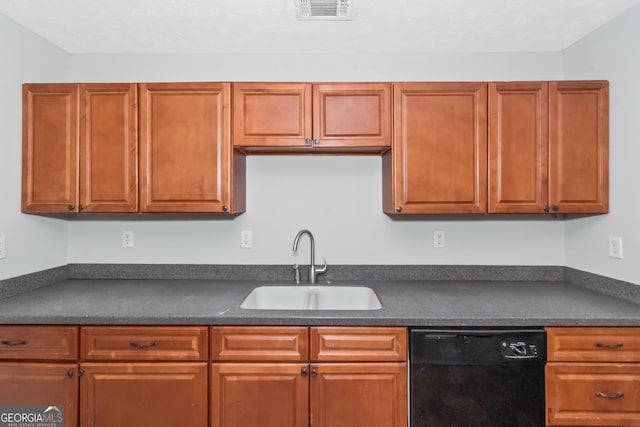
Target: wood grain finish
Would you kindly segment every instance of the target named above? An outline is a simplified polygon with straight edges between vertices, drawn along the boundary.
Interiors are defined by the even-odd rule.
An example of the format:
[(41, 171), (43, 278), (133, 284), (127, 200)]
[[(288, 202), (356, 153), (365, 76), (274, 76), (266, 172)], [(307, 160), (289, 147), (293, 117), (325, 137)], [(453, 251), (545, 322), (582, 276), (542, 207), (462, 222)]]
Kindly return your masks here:
[(550, 99), (550, 117), (549, 121), (550, 137), (549, 197), (551, 206), (558, 206), (559, 213), (608, 213), (608, 146), (609, 130), (608, 81), (580, 82), (553, 82), (549, 83)]
[(392, 171), (383, 172), (384, 179), (393, 179), (392, 192), (383, 195), (394, 202), (384, 202), (385, 212), (398, 214), (486, 213), (487, 172), (487, 84), (482, 82), (463, 83), (394, 83), (394, 130)]
[(230, 139), (230, 83), (147, 83), (139, 85), (140, 95), (140, 212), (192, 212), (213, 213), (218, 212), (233, 213), (239, 211), (230, 196), (237, 193), (231, 188), (234, 175)]
[(79, 84), (81, 109), (80, 132), (80, 160), (79, 164), (80, 178), (80, 202), (83, 212), (138, 212), (138, 149), (137, 108), (137, 85), (133, 84)]
[(351, 427), (356, 426), (379, 427), (406, 427), (408, 423), (407, 404), (407, 363), (325, 363), (323, 364), (311, 364), (312, 376), (310, 380), (311, 400), (310, 427)]
[(24, 84), (23, 90), (22, 201), (22, 211), (28, 213), (65, 213), (77, 209), (78, 200), (78, 86), (73, 84)]
[(505, 82), (503, 83), (489, 83), (489, 174), (488, 213), (543, 213), (548, 202), (548, 82)]
[(185, 426), (196, 427), (207, 427), (208, 421), (207, 362), (199, 363), (81, 363), (80, 396), (80, 427), (138, 427), (142, 426), (165, 427)]
[[(30, 363), (0, 363), (0, 406), (57, 406), (63, 410), (65, 427), (78, 427), (78, 388), (77, 365), (68, 363), (62, 364)], [(27, 424), (15, 423), (16, 426)]]
[(233, 83), (233, 143), (235, 147), (286, 147), (311, 148), (311, 144), (304, 141), (312, 137), (312, 87), (310, 83)]
[(548, 361), (602, 362), (640, 362), (640, 328), (628, 327), (548, 327), (547, 333)]
[(177, 360), (192, 361), (208, 359), (208, 327), (202, 327), (121, 326), (81, 327), (81, 359), (86, 360)]
[(307, 363), (213, 363), (211, 367), (211, 427), (307, 427), (309, 423), (309, 373), (302, 375), (303, 369), (308, 369)]
[(211, 352), (213, 360), (226, 361), (307, 361), (309, 356), (309, 348), (308, 327), (280, 327), (262, 326), (258, 327), (244, 326), (223, 326), (211, 328)]
[(313, 85), (313, 129), (314, 149), (323, 149), (329, 147), (373, 147), (377, 149), (391, 146), (391, 131), (392, 127), (391, 112), (391, 85), (387, 83), (327, 83)]
[(368, 362), (381, 361), (407, 361), (407, 328), (398, 327), (311, 327), (310, 332), (311, 351), (310, 356), (311, 361), (364, 361)]
[(640, 426), (640, 364), (584, 363), (549, 363), (546, 368), (547, 425), (589, 426)]
[(0, 326), (0, 359), (11, 360), (76, 360), (78, 353), (78, 328), (71, 326)]

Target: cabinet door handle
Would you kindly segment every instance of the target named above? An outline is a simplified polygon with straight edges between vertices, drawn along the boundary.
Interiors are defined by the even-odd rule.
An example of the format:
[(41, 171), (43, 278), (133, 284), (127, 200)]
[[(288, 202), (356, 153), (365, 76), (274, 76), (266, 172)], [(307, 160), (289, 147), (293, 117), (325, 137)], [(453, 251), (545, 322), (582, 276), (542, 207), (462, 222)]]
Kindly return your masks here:
[(301, 375), (302, 377), (306, 377), (308, 372), (306, 367), (302, 367), (304, 368), (301, 368)]
[(4, 340), (0, 341), (2, 345), (9, 346), (23, 346), (28, 345), (28, 341), (26, 340)]
[(616, 394), (611, 395), (601, 392), (595, 392), (595, 396), (602, 398), (613, 399), (619, 399), (623, 397), (624, 397), (624, 393), (620, 392), (614, 393)]
[(228, 212), (229, 209), (227, 205), (223, 205), (222, 208), (222, 209), (224, 212)]
[(317, 377), (317, 370), (314, 368), (312, 368), (311, 371), (311, 377), (315, 377), (313, 378)]
[(311, 143), (311, 139), (309, 138), (305, 138), (305, 144), (310, 145)]
[(81, 212), (84, 210), (84, 206), (81, 204), (79, 204), (78, 207), (78, 211)]
[(605, 349), (618, 349), (623, 347), (625, 345), (622, 343), (606, 344), (598, 342), (596, 344), (595, 342), (595, 347)]
[(320, 140), (318, 139), (314, 139), (314, 143), (315, 145), (319, 145), (320, 144)]
[(68, 210), (70, 211), (74, 211), (75, 209), (76, 208), (72, 205), (70, 203), (67, 207)]
[(543, 209), (545, 213), (549, 213), (550, 211), (550, 207), (547, 205), (545, 205)]
[(401, 206), (397, 206), (396, 208), (396, 212), (400, 213), (401, 211), (402, 213), (403, 208)]
[(148, 343), (144, 343), (130, 342), (129, 345), (130, 347), (142, 349), (145, 348), (155, 347), (158, 345), (156, 341), (153, 341)]

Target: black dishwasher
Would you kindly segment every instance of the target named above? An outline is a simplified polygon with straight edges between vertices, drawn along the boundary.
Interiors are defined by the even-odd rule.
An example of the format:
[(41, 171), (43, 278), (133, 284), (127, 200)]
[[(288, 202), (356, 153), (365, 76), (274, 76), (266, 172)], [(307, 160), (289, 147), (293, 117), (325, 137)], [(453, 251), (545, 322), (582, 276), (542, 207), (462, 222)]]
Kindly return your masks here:
[(546, 334), (543, 328), (500, 329), (458, 328), (421, 329), (413, 328), (410, 337), (410, 415), (412, 427), (494, 427), (544, 427), (545, 395), (544, 368), (546, 360)]

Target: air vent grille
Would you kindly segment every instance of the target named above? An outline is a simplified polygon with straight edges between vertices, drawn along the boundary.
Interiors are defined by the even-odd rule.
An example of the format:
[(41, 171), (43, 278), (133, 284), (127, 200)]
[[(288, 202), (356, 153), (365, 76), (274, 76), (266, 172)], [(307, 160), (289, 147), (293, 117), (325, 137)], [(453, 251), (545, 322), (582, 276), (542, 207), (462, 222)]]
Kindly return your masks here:
[(300, 20), (351, 20), (353, 17), (353, 0), (294, 0), (295, 2), (297, 17)]

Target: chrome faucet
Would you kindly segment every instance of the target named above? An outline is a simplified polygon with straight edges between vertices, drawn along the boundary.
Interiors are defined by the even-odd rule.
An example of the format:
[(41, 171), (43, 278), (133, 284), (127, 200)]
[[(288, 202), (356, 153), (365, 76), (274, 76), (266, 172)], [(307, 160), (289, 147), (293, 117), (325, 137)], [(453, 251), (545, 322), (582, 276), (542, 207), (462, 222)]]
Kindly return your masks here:
[(293, 253), (295, 254), (297, 250), (298, 243), (302, 235), (306, 234), (309, 236), (311, 249), (311, 256), (309, 274), (309, 284), (316, 284), (317, 276), (326, 272), (327, 268), (326, 260), (324, 261), (324, 265), (321, 267), (316, 267), (315, 262), (315, 243), (314, 238), (312, 234), (309, 230), (304, 229), (298, 232), (294, 240), (293, 247)]

